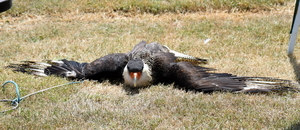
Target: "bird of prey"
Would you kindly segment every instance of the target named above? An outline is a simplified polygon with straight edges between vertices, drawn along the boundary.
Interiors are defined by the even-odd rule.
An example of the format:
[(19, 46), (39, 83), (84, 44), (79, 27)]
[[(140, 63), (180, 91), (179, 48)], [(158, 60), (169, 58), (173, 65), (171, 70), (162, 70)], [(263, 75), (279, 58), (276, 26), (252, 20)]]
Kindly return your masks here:
[(9, 65), (8, 67), (13, 68), (14, 70), (41, 76), (53, 75), (63, 77), (70, 79), (86, 79), (102, 81), (107, 79), (111, 81), (122, 82), (126, 86), (130, 88), (139, 88), (151, 86), (153, 84), (163, 83), (164, 84), (174, 84), (174, 86), (180, 89), (204, 92), (224, 91), (235, 92), (260, 92), (283, 91), (298, 91), (298, 85), (289, 80), (264, 77), (242, 77), (226, 73), (215, 73), (215, 69), (199, 66), (208, 62), (207, 60), (180, 53), (170, 49), (168, 47), (155, 42), (147, 44), (147, 42), (143, 41), (135, 46), (132, 50), (127, 53), (113, 53), (99, 58), (89, 63), (80, 63), (76, 61), (70, 61), (65, 59), (56, 61), (52, 60), (48, 60), (47, 62), (25, 61), (22, 63)]

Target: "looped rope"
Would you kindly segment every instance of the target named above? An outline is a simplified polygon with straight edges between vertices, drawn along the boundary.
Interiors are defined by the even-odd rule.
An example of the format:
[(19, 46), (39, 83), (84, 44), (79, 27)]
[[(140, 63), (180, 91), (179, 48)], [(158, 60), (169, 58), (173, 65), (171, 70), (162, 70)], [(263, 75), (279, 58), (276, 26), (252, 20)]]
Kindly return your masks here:
[(15, 110), (17, 107), (18, 109), (19, 104), (18, 106), (19, 103), (17, 101), (13, 100), (6, 99), (2, 99), (1, 101), (0, 99), (0, 102), (11, 102), (11, 103), (14, 107), (10, 109), (2, 111), (0, 112), (3, 113), (8, 111)]
[(10, 83), (14, 84), (17, 96), (18, 97), (13, 100), (12, 99), (12, 103), (16, 103), (15, 102), (19, 103), (22, 99), (20, 96), (19, 87), (20, 86), (16, 85), (18, 84), (13, 81), (6, 81), (2, 86), (3, 92), (5, 88), (3, 87), (7, 84)]
[(18, 108), (20, 101), (24, 99), (25, 98), (38, 93), (42, 92), (58, 87), (68, 85), (80, 83), (83, 83), (84, 81), (71, 82), (64, 84), (59, 85), (44, 89), (40, 90), (35, 92), (22, 97), (20, 95), (19, 86), (13, 81), (6, 81), (2, 86), (3, 91), (5, 90), (4, 86), (9, 83), (10, 83), (14, 84), (16, 91), (17, 98), (13, 99), (14, 100), (4, 99), (0, 100), (0, 102), (11, 102), (12, 106), (14, 106), (13, 108), (8, 110), (0, 111), (2, 113), (9, 111), (14, 110), (17, 108)]

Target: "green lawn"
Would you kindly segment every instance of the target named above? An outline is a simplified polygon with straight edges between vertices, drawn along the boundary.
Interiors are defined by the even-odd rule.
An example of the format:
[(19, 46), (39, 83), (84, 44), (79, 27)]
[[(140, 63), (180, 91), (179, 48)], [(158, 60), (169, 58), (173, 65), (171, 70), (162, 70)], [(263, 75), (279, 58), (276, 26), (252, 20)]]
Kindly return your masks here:
[[(299, 63), (300, 45), (295, 47), (294, 57), (290, 58), (287, 55), (287, 48), (294, 7), (294, 1), (272, 0), (213, 1), (179, 0), (175, 2), (166, 0), (151, 0), (146, 1), (126, 0), (120, 1), (114, 0), (98, 2), (94, 0), (67, 1), (63, 0), (42, 0), (38, 2), (24, 0), (14, 2), (13, 8), (6, 12), (0, 14), (0, 43), (1, 47), (0, 56), (0, 82), (12, 80), (18, 83), (20, 87), (21, 96), (54, 86), (67, 83), (72, 81), (56, 77), (37, 77), (21, 73), (17, 73), (4, 67), (12, 63), (17, 63), (24, 60), (32, 60), (41, 61), (47, 59), (60, 59), (65, 58), (82, 62), (90, 62), (95, 59), (110, 53), (130, 51), (134, 45), (143, 40), (150, 42), (158, 42), (168, 46), (174, 50), (202, 58), (208, 58), (210, 63), (204, 66), (208, 67), (217, 68), (219, 72), (225, 72), (243, 76), (264, 76), (299, 81)], [(210, 94), (187, 92), (176, 89), (172, 85), (155, 85), (145, 89), (134, 95), (127, 95), (122, 86), (103, 82), (86, 81), (83, 83), (65, 86), (54, 89), (28, 97), (21, 101), (18, 109), (0, 114), (0, 129), (7, 129), (286, 129), (299, 127), (300, 107), (300, 93), (270, 94), (236, 94), (221, 92)], [(15, 99), (15, 92), (13, 85), (9, 84), (4, 91), (0, 91), (0, 99)], [(0, 110), (11, 108), (10, 104), (0, 103)], [(205, 39), (211, 39), (208, 43), (204, 44)]]

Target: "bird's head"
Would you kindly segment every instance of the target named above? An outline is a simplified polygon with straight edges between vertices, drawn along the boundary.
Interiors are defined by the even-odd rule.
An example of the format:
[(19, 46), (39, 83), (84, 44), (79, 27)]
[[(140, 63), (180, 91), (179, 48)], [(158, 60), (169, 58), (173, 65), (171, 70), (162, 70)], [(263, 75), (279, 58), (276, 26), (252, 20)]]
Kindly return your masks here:
[(126, 85), (130, 87), (142, 87), (149, 86), (151, 83), (152, 79), (150, 73), (149, 66), (142, 61), (143, 60), (137, 59), (135, 60), (130, 60), (127, 64), (124, 69), (123, 76), (124, 77), (125, 85)]

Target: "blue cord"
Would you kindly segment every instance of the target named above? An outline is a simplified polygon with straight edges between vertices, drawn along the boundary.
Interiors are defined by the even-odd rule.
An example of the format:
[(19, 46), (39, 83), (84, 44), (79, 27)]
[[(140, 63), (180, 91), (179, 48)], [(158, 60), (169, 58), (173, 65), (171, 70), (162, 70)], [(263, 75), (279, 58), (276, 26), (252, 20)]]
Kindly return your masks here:
[(17, 98), (13, 99), (14, 100), (4, 99), (0, 100), (0, 102), (11, 102), (14, 107), (15, 105), (15, 107), (9, 110), (1, 111), (0, 112), (3, 112), (1, 113), (16, 109), (21, 100), (25, 98), (38, 93), (43, 92), (47, 90), (48, 90), (58, 87), (68, 85), (80, 83), (83, 83), (84, 81), (71, 82), (64, 84), (59, 85), (44, 89), (40, 90), (35, 92), (22, 97), (20, 95), (19, 86), (13, 81), (6, 81), (2, 86), (3, 90), (5, 89), (4, 86), (9, 83), (15, 84), (14, 85), (16, 90)]
[(17, 85), (18, 84), (13, 81), (7, 81), (2, 85), (3, 91), (5, 89), (4, 86), (9, 83), (15, 84), (14, 85), (16, 90), (17, 98), (16, 97), (13, 101), (12, 99), (12, 103), (14, 106), (15, 102), (19, 103), (22, 99), (20, 95), (19, 86)]

